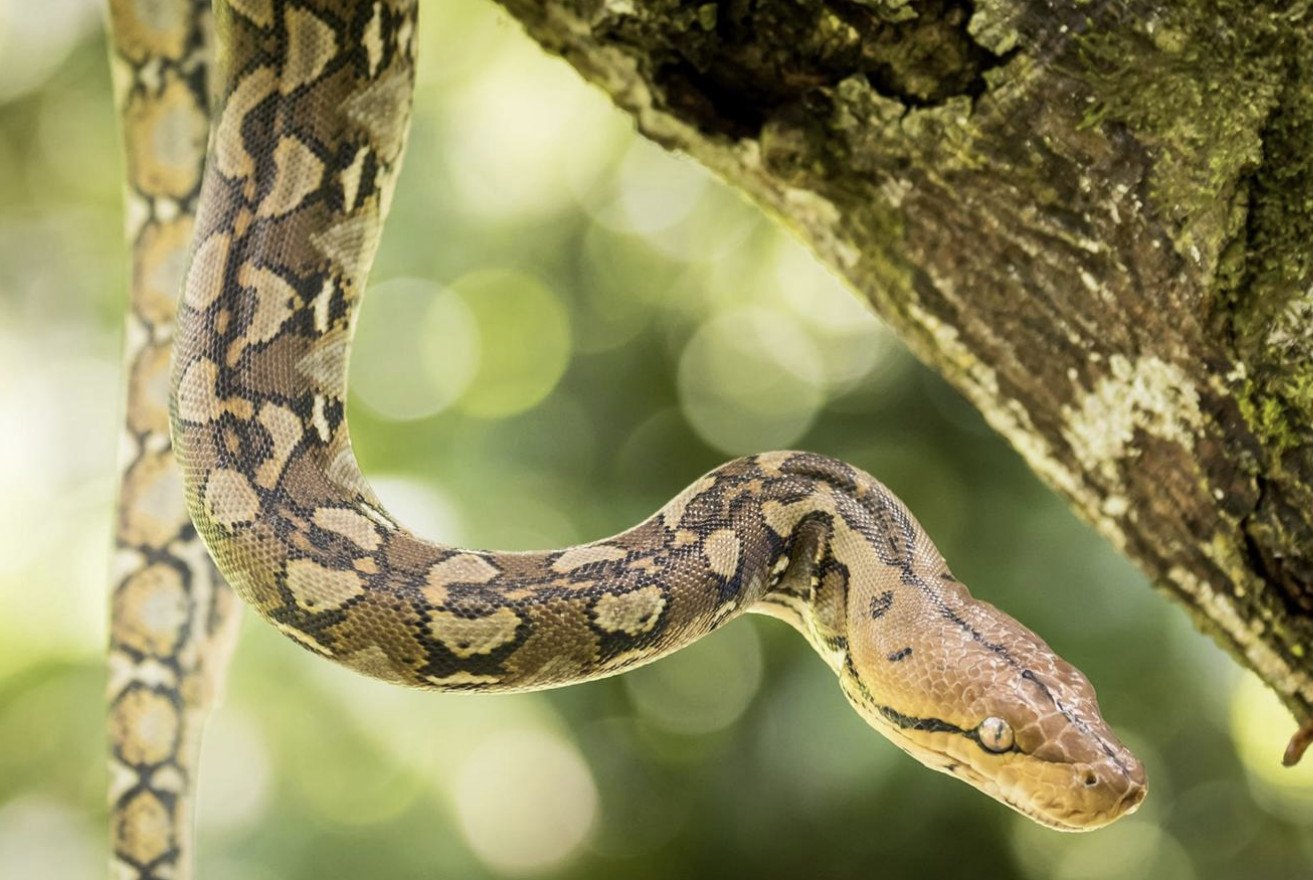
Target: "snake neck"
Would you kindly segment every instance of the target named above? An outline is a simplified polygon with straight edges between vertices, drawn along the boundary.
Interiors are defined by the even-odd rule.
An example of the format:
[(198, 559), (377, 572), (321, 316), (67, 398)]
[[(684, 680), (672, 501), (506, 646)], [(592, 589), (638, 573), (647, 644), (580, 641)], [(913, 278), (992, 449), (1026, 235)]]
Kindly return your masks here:
[(750, 607), (751, 612), (782, 620), (801, 634), (836, 674), (841, 674), (847, 661), (846, 609), (847, 595), (846, 573), (836, 569), (828, 544), (833, 531), (830, 516), (823, 511), (805, 515), (793, 530), (777, 558), (772, 563), (766, 586), (757, 602)]

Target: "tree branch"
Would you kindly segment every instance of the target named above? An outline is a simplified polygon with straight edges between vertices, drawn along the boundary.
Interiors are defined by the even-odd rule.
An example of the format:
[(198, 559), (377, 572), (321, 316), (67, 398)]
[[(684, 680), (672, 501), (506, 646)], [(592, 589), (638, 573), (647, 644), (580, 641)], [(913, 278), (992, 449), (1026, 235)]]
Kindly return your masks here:
[(634, 116), (645, 135), (699, 159), (778, 216), (856, 288), (918, 354), (964, 392), (1046, 481), (1191, 613), (1197, 623), (1279, 692), (1301, 721), (1313, 718), (1313, 140), (1313, 16), (1308, 3), (1024, 0), (499, 0), (545, 48), (563, 56)]

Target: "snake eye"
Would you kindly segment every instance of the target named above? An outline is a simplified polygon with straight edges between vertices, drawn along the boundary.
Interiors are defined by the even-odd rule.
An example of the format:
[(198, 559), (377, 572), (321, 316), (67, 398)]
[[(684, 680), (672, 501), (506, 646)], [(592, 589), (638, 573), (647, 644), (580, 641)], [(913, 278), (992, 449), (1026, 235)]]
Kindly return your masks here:
[(1003, 719), (995, 716), (990, 716), (980, 723), (976, 730), (978, 741), (982, 748), (992, 753), (1000, 753), (1008, 751), (1013, 747), (1014, 741), (1013, 731), (1009, 724)]

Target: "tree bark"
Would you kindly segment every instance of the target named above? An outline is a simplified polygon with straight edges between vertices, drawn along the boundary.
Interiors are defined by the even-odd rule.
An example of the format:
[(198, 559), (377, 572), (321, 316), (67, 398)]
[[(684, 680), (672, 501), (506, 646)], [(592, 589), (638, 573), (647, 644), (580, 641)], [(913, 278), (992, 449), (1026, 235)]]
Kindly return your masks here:
[(607, 0), (499, 0), (547, 50), (561, 55), (635, 117), (642, 133), (701, 161), (777, 216), (855, 287), (916, 353), (963, 391), (1045, 480), (1191, 613), (1196, 623), (1274, 688), (1302, 722), (1313, 719), (1313, 16), (1310, 4), (1224, 0)]

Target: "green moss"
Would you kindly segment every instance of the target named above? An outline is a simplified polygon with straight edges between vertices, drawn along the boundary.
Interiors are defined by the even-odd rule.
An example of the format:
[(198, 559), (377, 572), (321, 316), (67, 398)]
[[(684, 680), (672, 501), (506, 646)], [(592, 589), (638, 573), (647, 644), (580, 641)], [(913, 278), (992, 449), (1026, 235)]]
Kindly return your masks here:
[[(1292, 346), (1307, 335), (1308, 313), (1286, 313), (1293, 301), (1305, 294), (1313, 280), (1313, 136), (1313, 63), (1302, 57), (1264, 134), (1264, 165), (1254, 177), (1251, 191), (1244, 289), (1236, 299), (1235, 324), (1242, 343), (1248, 347), (1265, 344), (1270, 339), (1289, 356)], [(1304, 355), (1312, 355), (1304, 338)]]
[(1286, 408), (1274, 397), (1265, 397), (1260, 400), (1258, 410), (1257, 429), (1266, 441), (1269, 448), (1278, 455), (1299, 442)]
[(1013, 0), (976, 0), (974, 7), (975, 12), (969, 25), (969, 31), (976, 42), (985, 48), (999, 55), (1010, 51), (1019, 44), (1020, 36), (1013, 20), (1018, 14), (1018, 4)]
[(1313, 376), (1301, 373), (1276, 382), (1248, 379), (1236, 391), (1236, 399), (1242, 416), (1246, 423), (1277, 461), (1283, 453), (1309, 444), (1309, 427), (1313, 419)]
[(909, 0), (854, 0), (860, 5), (870, 8), (883, 20), (890, 22), (898, 22), (905, 21), (917, 17), (917, 11)]
[(1235, 208), (1246, 196), (1245, 177), (1260, 166), (1264, 158), (1262, 130), (1278, 99), (1286, 73), (1279, 47), (1288, 31), (1274, 13), (1265, 17), (1240, 0), (1164, 4), (1161, 17), (1143, 21), (1138, 28), (1107, 28), (1095, 21), (1080, 40), (1086, 75), (1099, 91), (1098, 99), (1084, 110), (1086, 125), (1124, 124), (1157, 153), (1148, 181), (1153, 203), (1163, 207), (1165, 225), (1182, 257), (1206, 270), (1216, 270), (1229, 242), (1243, 231), (1244, 212)]
[(1125, 125), (1156, 154), (1146, 182), (1164, 228), (1190, 271), (1200, 271), (1213, 282), (1209, 307), (1215, 332), (1234, 346), (1234, 358), (1248, 366), (1247, 378), (1238, 394), (1242, 415), (1274, 457), (1313, 442), (1313, 293), (1313, 106), (1313, 31), (1307, 2), (1280, 12), (1240, 0), (1196, 0), (1166, 6), (1163, 15), (1134, 31), (1091, 26), (1081, 45), (1087, 76), (1099, 91), (1099, 100), (1084, 110), (1084, 126)]
[(1259, 432), (1276, 454), (1313, 443), (1313, 246), (1313, 82), (1313, 65), (1305, 57), (1268, 130), (1266, 162), (1253, 183), (1243, 286), (1234, 293), (1231, 311), (1233, 331), (1242, 354), (1253, 364), (1253, 376), (1263, 396)]

